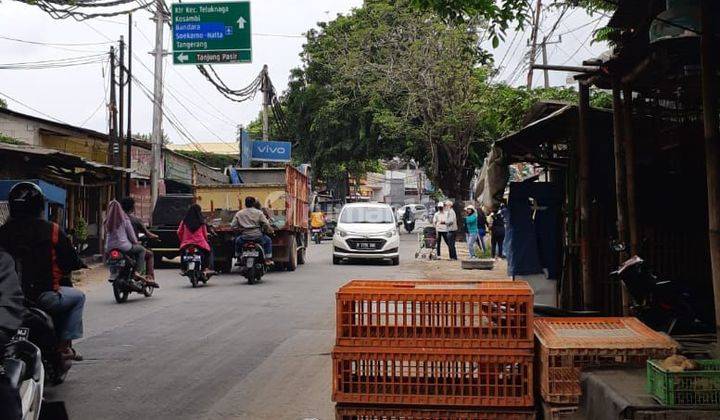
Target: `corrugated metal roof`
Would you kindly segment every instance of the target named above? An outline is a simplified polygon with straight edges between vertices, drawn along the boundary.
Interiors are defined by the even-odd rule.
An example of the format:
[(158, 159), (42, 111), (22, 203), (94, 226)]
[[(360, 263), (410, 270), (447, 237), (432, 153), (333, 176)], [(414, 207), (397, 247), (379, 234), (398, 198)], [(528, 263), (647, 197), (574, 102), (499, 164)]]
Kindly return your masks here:
[[(198, 143), (199, 147), (204, 151), (217, 154), (239, 156), (239, 145), (236, 143), (229, 143)], [(170, 150), (179, 151), (198, 151), (197, 147), (191, 144), (169, 144), (165, 146)]]
[(4, 143), (0, 143), (0, 153), (5, 152), (19, 154), (53, 157), (70, 166), (76, 166), (95, 169), (102, 169), (127, 173), (133, 173), (130, 169), (103, 164), (87, 160), (79, 156), (73, 154), (62, 152), (57, 150), (27, 145), (16, 145)]

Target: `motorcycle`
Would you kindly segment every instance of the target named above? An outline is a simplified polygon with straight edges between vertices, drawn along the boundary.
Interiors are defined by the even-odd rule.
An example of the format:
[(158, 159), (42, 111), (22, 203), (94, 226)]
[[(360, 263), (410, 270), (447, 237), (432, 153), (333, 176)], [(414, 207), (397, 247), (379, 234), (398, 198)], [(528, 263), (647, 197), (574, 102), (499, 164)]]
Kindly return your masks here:
[(668, 334), (698, 334), (714, 332), (714, 329), (709, 322), (703, 321), (701, 316), (695, 308), (701, 307), (689, 290), (670, 280), (659, 279), (641, 257), (635, 255), (626, 261), (615, 271), (611, 272), (611, 279), (622, 281), (627, 289), (632, 301), (630, 309), (635, 316), (650, 327), (658, 331), (662, 331)]
[(240, 273), (248, 280), (248, 284), (254, 284), (260, 281), (263, 275), (267, 272), (268, 268), (267, 264), (265, 262), (265, 256), (261, 243), (250, 240), (245, 240), (241, 248), (237, 263), (240, 267)]
[(404, 227), (407, 232), (408, 233), (412, 233), (415, 227), (415, 223), (416, 223), (414, 216), (411, 214), (406, 213), (403, 217), (403, 221)]
[(72, 361), (64, 357), (62, 353), (58, 350), (58, 337), (55, 330), (53, 319), (49, 314), (38, 308), (30, 305), (23, 318), (22, 329), (28, 331), (27, 340), (40, 350), (42, 364), (44, 371), (44, 377), (47, 384), (51, 386), (58, 385), (64, 382), (72, 365)]
[(192, 245), (184, 247), (181, 251), (182, 275), (188, 277), (194, 289), (201, 282), (205, 285), (211, 276), (210, 273), (206, 275), (203, 266), (203, 260), (202, 262), (203, 255), (196, 246)]
[(142, 294), (146, 297), (151, 297), (154, 291), (154, 286), (136, 278), (136, 264), (134, 258), (117, 249), (111, 249), (108, 254), (107, 262), (110, 272), (110, 277), (108, 281), (112, 284), (114, 297), (117, 303), (123, 303), (127, 301), (129, 294), (133, 292)]
[(40, 349), (29, 341), (29, 328), (20, 328), (13, 339), (5, 346), (0, 363), (0, 371), (9, 379), (11, 387), (17, 390), (20, 396), (22, 405), (22, 420), (37, 420), (40, 414), (45, 380), (45, 373)]
[(325, 235), (325, 230), (324, 226), (319, 228), (312, 228), (311, 231), (312, 237), (315, 243), (317, 244), (321, 244), (323, 236)]

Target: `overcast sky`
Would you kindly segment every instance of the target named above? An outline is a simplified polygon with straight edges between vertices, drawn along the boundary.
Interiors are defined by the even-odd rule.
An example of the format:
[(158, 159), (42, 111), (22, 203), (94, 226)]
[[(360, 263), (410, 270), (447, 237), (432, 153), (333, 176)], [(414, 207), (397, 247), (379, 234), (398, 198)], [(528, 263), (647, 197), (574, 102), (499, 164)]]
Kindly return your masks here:
[[(107, 131), (108, 64), (94, 63), (75, 67), (37, 70), (0, 70), (0, 96), (15, 110), (101, 131)], [(232, 88), (243, 88), (258, 74), (263, 64), (267, 64), (274, 84), (279, 91), (285, 90), (290, 69), (300, 65), (299, 56), (304, 40), (301, 35), (320, 21), (325, 21), (339, 13), (345, 14), (362, 4), (362, 0), (263, 0), (252, 2), (253, 63), (215, 66), (225, 82)], [(127, 20), (124, 16), (79, 22), (72, 19), (57, 21), (35, 7), (9, 0), (0, 0), (0, 65), (4, 64), (78, 57), (107, 52), (111, 41), (117, 41), (121, 35), (127, 36)], [(176, 116), (194, 142), (234, 142), (237, 124), (247, 124), (257, 116), (261, 102), (260, 94), (252, 102), (234, 103), (221, 96), (193, 66), (174, 66), (169, 55), (165, 60), (166, 112)], [(584, 60), (602, 53), (607, 46), (598, 44), (590, 45), (589, 37), (593, 29), (601, 26), (608, 19), (598, 15), (588, 16), (577, 9), (565, 14), (554, 34), (563, 34), (561, 43), (548, 45), (548, 63), (578, 65)], [(496, 65), (502, 64), (497, 81), (518, 85), (525, 84), (527, 71), (525, 55), (528, 49), (529, 30), (509, 33), (506, 40), (494, 51), (487, 41), (482, 44), (495, 54)], [(147, 10), (134, 13), (134, 73), (143, 84), (152, 89), (153, 58), (149, 55), (154, 37), (154, 25)], [(152, 105), (137, 87), (133, 89), (133, 132), (149, 133), (152, 126)], [(165, 121), (164, 128), (173, 143), (188, 143), (186, 139)], [(544, 14), (541, 33), (549, 31), (558, 18), (558, 12)], [(550, 72), (551, 86), (565, 85), (567, 73)], [(169, 28), (165, 26), (165, 49), (171, 50)], [(50, 43), (55, 45), (38, 45), (3, 39), (8, 37), (31, 42)], [(535, 72), (534, 82), (536, 86), (543, 83), (542, 72)]]

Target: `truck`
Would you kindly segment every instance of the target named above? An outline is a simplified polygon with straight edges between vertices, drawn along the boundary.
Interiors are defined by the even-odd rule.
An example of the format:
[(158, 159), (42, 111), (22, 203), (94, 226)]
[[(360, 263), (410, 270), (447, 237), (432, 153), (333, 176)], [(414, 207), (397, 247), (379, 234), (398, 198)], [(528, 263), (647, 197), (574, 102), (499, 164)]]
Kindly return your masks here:
[(155, 267), (160, 267), (164, 258), (173, 259), (180, 255), (179, 242), (177, 232), (180, 222), (184, 217), (188, 209), (194, 202), (194, 194), (167, 194), (169, 195), (159, 196), (151, 216), (151, 224), (149, 230), (160, 238), (156, 241), (152, 241), (149, 248), (153, 253)]
[(236, 168), (240, 184), (224, 184), (196, 186), (194, 196), (196, 203), (200, 205), (206, 218), (216, 234), (210, 238), (214, 254), (215, 269), (220, 272), (230, 272), (235, 251), (234, 240), (237, 232), (230, 226), (232, 216), (243, 207), (245, 198), (250, 196), (260, 201), (262, 207), (269, 212), (275, 233), (272, 237), (273, 257), (276, 268), (294, 271), (298, 265), (305, 263), (306, 250), (309, 239), (309, 185), (307, 176), (292, 166), (288, 165), (278, 168)]

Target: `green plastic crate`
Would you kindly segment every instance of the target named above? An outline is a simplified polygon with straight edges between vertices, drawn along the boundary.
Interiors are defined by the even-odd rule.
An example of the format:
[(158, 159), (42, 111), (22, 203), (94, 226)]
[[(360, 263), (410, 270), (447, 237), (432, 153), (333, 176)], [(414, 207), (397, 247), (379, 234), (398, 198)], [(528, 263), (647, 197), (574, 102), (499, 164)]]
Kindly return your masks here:
[(714, 359), (712, 360), (695, 360), (702, 370), (689, 371), (673, 373), (663, 370), (660, 365), (661, 360), (647, 360), (647, 391), (658, 401), (664, 405), (675, 406), (720, 407), (720, 360)]

